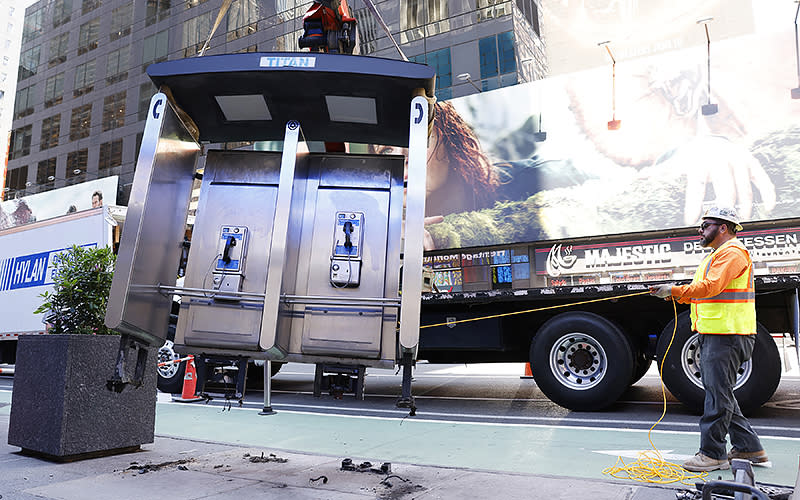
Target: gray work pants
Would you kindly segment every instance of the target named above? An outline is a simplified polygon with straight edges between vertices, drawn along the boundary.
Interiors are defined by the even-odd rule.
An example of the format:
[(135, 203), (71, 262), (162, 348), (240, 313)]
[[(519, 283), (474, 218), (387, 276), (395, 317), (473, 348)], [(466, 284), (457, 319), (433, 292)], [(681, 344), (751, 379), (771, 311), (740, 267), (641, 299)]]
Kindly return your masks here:
[(726, 335), (700, 334), (700, 369), (705, 390), (704, 411), (700, 421), (701, 440), (700, 453), (717, 460), (727, 458), (726, 445), (726, 434), (730, 435), (730, 445), (740, 451), (751, 452), (763, 449), (759, 439), (742, 413), (733, 393), (733, 388), (740, 365), (751, 358), (755, 342), (755, 335)]

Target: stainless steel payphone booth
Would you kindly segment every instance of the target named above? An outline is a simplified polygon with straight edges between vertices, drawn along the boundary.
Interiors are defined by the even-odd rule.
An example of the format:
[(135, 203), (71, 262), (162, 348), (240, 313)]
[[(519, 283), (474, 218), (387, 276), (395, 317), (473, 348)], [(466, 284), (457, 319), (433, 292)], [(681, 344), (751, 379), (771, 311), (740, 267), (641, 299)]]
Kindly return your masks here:
[[(128, 381), (123, 368), (129, 347), (160, 347), (164, 341), (173, 293), (183, 297), (175, 339), (179, 352), (314, 363), (339, 363), (386, 367), (413, 361), (418, 342), (427, 138), (434, 87), (434, 71), (428, 66), (396, 60), (347, 55), (307, 53), (246, 53), (177, 60), (151, 65), (146, 72), (161, 90), (151, 99), (105, 322), (123, 334), (118, 362), (110, 386), (120, 391)], [(338, 153), (297, 153), (300, 140), (409, 146), (407, 174), (403, 157)], [(175, 286), (194, 179), (202, 178), (183, 287)], [(202, 143), (283, 140), (283, 152), (202, 150)], [(405, 268), (400, 295), (401, 263)], [(202, 176), (197, 171), (205, 158)]]

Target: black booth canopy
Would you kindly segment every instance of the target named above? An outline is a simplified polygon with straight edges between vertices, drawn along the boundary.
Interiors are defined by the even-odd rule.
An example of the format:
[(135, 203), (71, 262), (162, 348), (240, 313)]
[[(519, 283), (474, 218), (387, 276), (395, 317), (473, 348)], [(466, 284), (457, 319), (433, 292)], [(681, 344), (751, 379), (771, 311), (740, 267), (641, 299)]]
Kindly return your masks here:
[(429, 66), (399, 60), (351, 55), (299, 52), (286, 53), (245, 53), (197, 57), (152, 64), (147, 69), (147, 73), (157, 87), (168, 86), (176, 103), (198, 125), (200, 142), (221, 142), (283, 140), (287, 121), (296, 120), (300, 123), (304, 139), (310, 141), (349, 142), (407, 146), (409, 138), (410, 103), (416, 89), (423, 89), (428, 97), (434, 96), (435, 71)]

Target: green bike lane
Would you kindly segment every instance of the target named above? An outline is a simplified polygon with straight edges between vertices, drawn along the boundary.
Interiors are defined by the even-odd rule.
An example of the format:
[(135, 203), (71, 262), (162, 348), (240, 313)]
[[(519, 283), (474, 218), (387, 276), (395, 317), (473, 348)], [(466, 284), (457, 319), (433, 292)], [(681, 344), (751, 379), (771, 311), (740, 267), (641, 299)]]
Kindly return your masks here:
[[(619, 455), (628, 463), (634, 462), (639, 451), (651, 449), (647, 430), (530, 424), (472, 423), (426, 419), (424, 412), (418, 412), (416, 417), (400, 418), (323, 414), (277, 409), (277, 415), (259, 416), (258, 410), (246, 408), (223, 409), (213, 405), (159, 402), (157, 406), (156, 433), (161, 436), (252, 446), (376, 462), (396, 462), (424, 465), (593, 479), (611, 479), (601, 471), (616, 464)], [(762, 434), (762, 440), (772, 462), (772, 467), (754, 467), (757, 482), (794, 486), (798, 473), (798, 458), (800, 439)], [(652, 441), (666, 459), (679, 463), (696, 452), (699, 442), (699, 432), (662, 431), (657, 428), (651, 432)], [(714, 471), (708, 478), (733, 479), (729, 471)]]
[[(256, 408), (226, 408), (199, 403), (173, 403), (160, 398), (156, 408), (156, 434), (160, 436), (321, 455), (377, 462), (385, 461), (421, 465), (590, 479), (612, 479), (601, 471), (615, 464), (620, 454), (627, 464), (635, 461), (637, 452), (650, 449), (647, 430), (511, 423), (474, 423), (425, 419), (425, 412), (418, 412), (416, 417), (401, 418), (323, 414), (279, 409), (275, 415), (261, 416)], [(772, 462), (772, 467), (754, 467), (757, 482), (793, 487), (797, 478), (800, 439), (775, 435), (762, 431), (760, 435)], [(678, 463), (696, 451), (699, 441), (699, 432), (662, 431), (657, 428), (651, 434), (653, 442), (666, 459)], [(11, 391), (0, 392), (0, 414), (10, 415)], [(714, 471), (708, 478), (732, 479), (729, 471)]]

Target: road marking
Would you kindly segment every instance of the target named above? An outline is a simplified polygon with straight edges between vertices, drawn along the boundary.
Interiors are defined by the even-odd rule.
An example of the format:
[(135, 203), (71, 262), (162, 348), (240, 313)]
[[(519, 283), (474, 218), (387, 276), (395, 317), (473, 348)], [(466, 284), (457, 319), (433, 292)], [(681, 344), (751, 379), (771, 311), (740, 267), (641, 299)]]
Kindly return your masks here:
[[(550, 424), (505, 423), (421, 418), (419, 411), (416, 417), (410, 418), (403, 418), (366, 415), (324, 414), (310, 411), (290, 410), (282, 410), (278, 413), (314, 416), (333, 416), (345, 419), (357, 419), (381, 421), (395, 421), (439, 424), (448, 425), (472, 425), (488, 427), (507, 427), (597, 431), (611, 431), (623, 433), (649, 433), (663, 435), (698, 435), (700, 431), (694, 431), (633, 429), (629, 428), (581, 426)], [(759, 434), (761, 438), (773, 439), (783, 441), (795, 441), (800, 442), (800, 438)], [(258, 408), (240, 407), (233, 407), (228, 411), (240, 411), (251, 412), (263, 409), (260, 404)], [(204, 405), (196, 407), (218, 410), (217, 405)], [(794, 431), (794, 428), (773, 428)], [(426, 415), (438, 415), (440, 414), (431, 412)], [(167, 403), (187, 407), (178, 403)], [(245, 403), (246, 407), (254, 405)], [(535, 417), (542, 420), (547, 420), (540, 417)], [(611, 421), (601, 421), (606, 423)], [(440, 415), (451, 416), (447, 414)]]
[[(478, 424), (483, 425), (548, 427), (570, 429), (583, 429), (608, 430), (626, 432), (646, 432), (652, 423), (644, 421), (563, 417), (506, 416), (418, 411), (412, 420), (424, 422), (434, 422), (456, 424)], [(328, 415), (349, 418), (360, 418), (386, 420), (394, 420), (407, 417), (408, 411), (400, 409), (391, 410), (383, 409), (372, 409), (360, 407), (345, 408), (320, 405), (272, 404), (273, 408), (284, 408), (282, 412), (310, 415)], [(780, 433), (798, 431), (793, 427), (769, 426), (753, 426), (758, 430), (774, 431), (780, 435), (774, 436), (759, 432), (759, 436), (800, 441), (800, 438), (784, 437)], [(700, 430), (667, 430), (653, 429), (652, 433), (673, 434), (698, 434)], [(698, 429), (698, 423), (674, 422), (662, 424), (680, 428)], [(263, 409), (263, 403), (244, 402), (240, 410)], [(623, 426), (640, 425), (647, 428), (635, 429), (621, 429), (617, 427), (605, 427), (602, 425), (618, 425)], [(603, 424), (598, 426), (560, 425), (552, 422), (572, 422), (586, 424)], [(356, 412), (371, 413), (374, 415), (354, 415), (341, 412)], [(168, 401), (165, 403), (185, 406), (185, 404)], [(490, 422), (493, 420), (508, 420), (512, 422)], [(326, 410), (327, 414), (309, 410)], [(203, 406), (214, 407), (219, 406), (214, 404), (207, 404)], [(424, 416), (445, 418), (419, 418)], [(465, 420), (452, 420), (456, 416)], [(541, 423), (515, 423), (517, 422), (543, 422)], [(292, 409), (298, 407), (308, 409), (304, 410)], [(373, 414), (382, 414), (391, 416), (377, 416)]]
[[(652, 450), (592, 450), (593, 453), (616, 456), (624, 458), (638, 459), (641, 454)], [(686, 461), (694, 455), (673, 454), (673, 450), (659, 450), (661, 457), (666, 460)]]

